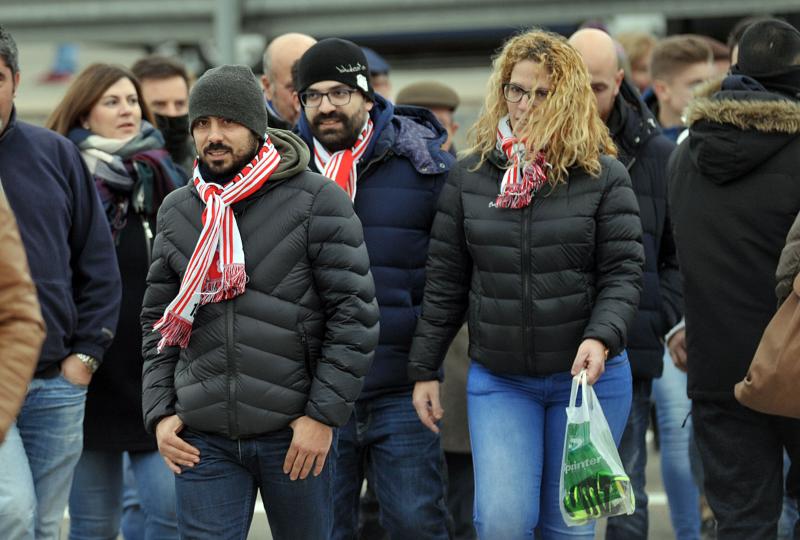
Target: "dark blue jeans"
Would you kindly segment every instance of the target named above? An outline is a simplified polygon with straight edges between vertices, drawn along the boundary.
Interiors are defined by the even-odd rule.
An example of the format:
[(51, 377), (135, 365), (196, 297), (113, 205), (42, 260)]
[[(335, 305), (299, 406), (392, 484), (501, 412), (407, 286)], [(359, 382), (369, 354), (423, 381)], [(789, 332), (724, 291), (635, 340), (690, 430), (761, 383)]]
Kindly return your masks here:
[(426, 428), (420, 421), (413, 407), (410, 393), (378, 396), (372, 399), (359, 401), (349, 422), (340, 430), (336, 466), (336, 485), (334, 539), (351, 540), (357, 538), (359, 497), (365, 473), (375, 491), (380, 506), (380, 523), (393, 540), (444, 540), (448, 539), (447, 524), (447, 512), (444, 500), (443, 456), (439, 436)]
[(623, 465), (631, 481), (635, 498), (635, 512), (630, 515), (615, 516), (608, 519), (606, 534), (606, 540), (648, 540), (648, 514), (647, 505), (648, 501), (645, 488), (647, 456), (646, 435), (649, 423), (651, 402), (652, 381), (648, 379), (634, 379), (633, 384), (633, 390), (631, 408), (618, 450)]
[(328, 540), (331, 534), (332, 518), (334, 452), (336, 445), (336, 431), (330, 453), (320, 476), (309, 475), (305, 480), (291, 481), (282, 468), (292, 437), (292, 430), (287, 428), (255, 438), (236, 440), (186, 429), (180, 433), (181, 437), (200, 451), (200, 462), (193, 468), (183, 468), (181, 475), (175, 475), (179, 534), (181, 538), (195, 540), (243, 540), (247, 538), (252, 518), (258, 489), (260, 489), (272, 536), (276, 540)]

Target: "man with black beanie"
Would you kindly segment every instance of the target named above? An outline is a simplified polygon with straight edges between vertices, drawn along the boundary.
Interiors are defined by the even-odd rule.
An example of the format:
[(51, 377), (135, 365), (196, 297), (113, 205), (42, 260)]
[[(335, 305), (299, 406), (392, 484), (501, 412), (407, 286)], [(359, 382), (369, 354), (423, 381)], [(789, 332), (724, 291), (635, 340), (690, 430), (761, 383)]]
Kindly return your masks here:
[(412, 107), (396, 107), (375, 92), (370, 84), (367, 61), (361, 49), (352, 42), (334, 38), (318, 42), (300, 58), (297, 74), (297, 89), (303, 109), (296, 129), (313, 153), (312, 168), (330, 179), (329, 183), (348, 195), (363, 225), (380, 309), (380, 338), (373, 364), (349, 422), (340, 431), (336, 466), (335, 539), (357, 538), (359, 495), (365, 475), (373, 486), (381, 509), (381, 523), (392, 538), (448, 539), (440, 439), (418, 421), (411, 398), (413, 386), (406, 373), (409, 349), (421, 305), (429, 237), (438, 197), (454, 158), (439, 148), (448, 135), (428, 110)]
[(160, 453), (175, 474), (179, 531), (182, 539), (241, 539), (249, 529), (257, 492), (260, 488), (273, 539), (328, 540), (332, 529), (333, 466), (327, 456), (336, 443), (336, 429), (347, 422), (370, 364), (378, 336), (378, 312), (362, 227), (346, 194), (323, 177), (307, 170), (309, 151), (299, 138), (286, 131), (269, 129), (261, 91), (247, 66), (222, 66), (208, 71), (195, 85), (189, 97), (189, 123), (199, 158), (191, 183), (169, 195), (161, 206), (141, 320), (143, 328), (143, 408), (146, 427), (156, 434)]
[(680, 145), (670, 160), (670, 200), (678, 255), (683, 275), (688, 356), (688, 389), (696, 439), (705, 472), (705, 493), (718, 522), (718, 539), (776, 539), (782, 496), (782, 450), (786, 448), (793, 464), (787, 479), (787, 492), (796, 497), (799, 485), (796, 464), (800, 464), (800, 420), (762, 414), (741, 406), (734, 398), (734, 386), (745, 377), (763, 331), (776, 309), (775, 271), (788, 231), (800, 208), (800, 175), (796, 161), (800, 151), (800, 31), (779, 20), (763, 20), (748, 27), (739, 43), (738, 62), (722, 82), (706, 86), (686, 110), (689, 138)]

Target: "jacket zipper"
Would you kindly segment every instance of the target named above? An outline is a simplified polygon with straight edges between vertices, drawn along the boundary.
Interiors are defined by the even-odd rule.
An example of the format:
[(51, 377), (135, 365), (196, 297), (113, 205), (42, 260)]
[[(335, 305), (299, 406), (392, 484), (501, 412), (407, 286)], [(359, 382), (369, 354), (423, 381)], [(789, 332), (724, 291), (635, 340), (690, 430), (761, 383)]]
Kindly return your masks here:
[(146, 256), (148, 272), (152, 262), (152, 245), (153, 233), (147, 218), (142, 215), (140, 216), (142, 223), (143, 228), (146, 250)]
[(227, 372), (228, 381), (229, 431), (232, 438), (238, 438), (238, 423), (236, 399), (237, 399), (235, 381), (236, 380), (234, 351), (233, 312), (233, 306), (234, 300), (229, 300), (224, 303), (226, 307), (226, 350), (228, 373)]
[(532, 368), (531, 353), (534, 345), (531, 341), (529, 345), (529, 332), (533, 328), (532, 311), (530, 304), (531, 293), (530, 276), (530, 247), (529, 243), (530, 231), (530, 210), (535, 201), (531, 201), (529, 205), (523, 208), (521, 216), (522, 222), (522, 244), (521, 248), (522, 258), (521, 262), (523, 294), (522, 300), (523, 322), (523, 345), (524, 357), (526, 369)]

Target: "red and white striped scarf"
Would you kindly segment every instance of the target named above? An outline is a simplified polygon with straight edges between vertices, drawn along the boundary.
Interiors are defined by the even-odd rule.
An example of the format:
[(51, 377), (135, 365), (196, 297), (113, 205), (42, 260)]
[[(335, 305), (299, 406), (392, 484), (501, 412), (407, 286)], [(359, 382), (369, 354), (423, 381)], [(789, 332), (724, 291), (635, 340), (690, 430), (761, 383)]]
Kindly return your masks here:
[(330, 154), (318, 140), (314, 137), (314, 156), (316, 167), (325, 176), (335, 181), (350, 197), (353, 202), (356, 196), (357, 174), (357, 165), (369, 145), (373, 132), (373, 121), (368, 118), (362, 129), (356, 142), (352, 148)]
[(497, 132), (497, 146), (505, 155), (511, 163), (511, 167), (504, 174), (499, 195), (493, 205), (499, 208), (519, 209), (528, 206), (536, 192), (542, 187), (547, 180), (546, 168), (550, 167), (545, 158), (544, 152), (540, 151), (534, 160), (530, 162), (525, 162), (526, 152), (525, 145), (515, 137), (510, 126), (509, 118), (506, 114), (499, 122)]
[(247, 198), (263, 186), (278, 167), (281, 157), (266, 134), (265, 142), (254, 159), (231, 181), (224, 186), (204, 181), (196, 161), (193, 183), (206, 206), (202, 215), (203, 228), (190, 259), (177, 296), (168, 306), (160, 320), (155, 323), (154, 330), (160, 332), (162, 336), (158, 346), (159, 353), (165, 346), (178, 346), (184, 349), (188, 346), (196, 310), (202, 305), (230, 299), (244, 292), (247, 279), (242, 241), (231, 205)]

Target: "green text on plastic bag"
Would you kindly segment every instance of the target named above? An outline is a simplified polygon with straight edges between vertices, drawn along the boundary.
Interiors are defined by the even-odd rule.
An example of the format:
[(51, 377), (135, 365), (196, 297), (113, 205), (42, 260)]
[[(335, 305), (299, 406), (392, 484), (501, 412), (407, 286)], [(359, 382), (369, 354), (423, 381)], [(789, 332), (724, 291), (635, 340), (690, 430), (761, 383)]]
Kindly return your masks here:
[(583, 521), (620, 513), (626, 506), (625, 497), (632, 493), (629, 478), (624, 475), (613, 474), (612, 469), (591, 442), (589, 421), (581, 423), (568, 423), (566, 442), (567, 446), (564, 461), (564, 508), (575, 521)]

